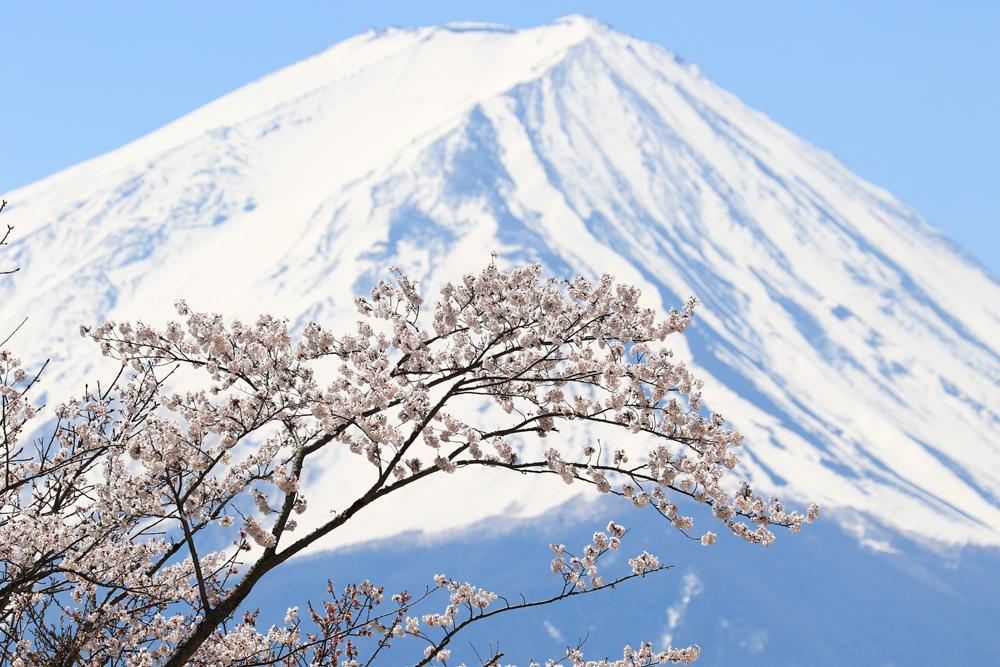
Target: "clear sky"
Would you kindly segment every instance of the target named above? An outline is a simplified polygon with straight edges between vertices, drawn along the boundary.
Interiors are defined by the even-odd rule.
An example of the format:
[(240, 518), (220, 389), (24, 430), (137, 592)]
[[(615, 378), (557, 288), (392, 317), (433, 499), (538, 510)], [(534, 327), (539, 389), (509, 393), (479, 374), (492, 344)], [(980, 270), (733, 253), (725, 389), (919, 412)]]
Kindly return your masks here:
[(598, 17), (619, 30), (652, 41), (697, 64), (718, 83), (817, 146), (829, 150), (861, 176), (890, 190), (951, 236), (996, 275), (1000, 275), (1000, 216), (995, 205), (1000, 183), (1000, 1), (849, 0), (759, 1), (668, 0), (585, 2), (547, 0), (484, 2), (430, 0), (389, 2), (212, 0), (70, 2), (5, 2), (0, 17), (0, 194), (122, 145), (250, 81), (371, 27), (422, 25), (461, 20), (501, 22), (518, 27), (534, 26), (573, 12)]

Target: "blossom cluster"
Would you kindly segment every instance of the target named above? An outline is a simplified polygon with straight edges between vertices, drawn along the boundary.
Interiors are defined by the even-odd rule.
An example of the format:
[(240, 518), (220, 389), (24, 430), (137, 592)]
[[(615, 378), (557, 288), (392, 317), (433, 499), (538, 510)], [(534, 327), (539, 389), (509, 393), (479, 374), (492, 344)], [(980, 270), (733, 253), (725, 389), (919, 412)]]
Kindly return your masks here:
[[(143, 323), (109, 322), (80, 329), (124, 369), (116, 382), (56, 407), (54, 431), (31, 452), (21, 442), (36, 411), (27, 397), (32, 380), (13, 357), (0, 349), (0, 389), (6, 477), (0, 490), (0, 621), (9, 637), (0, 656), (41, 663), (68, 651), (93, 664), (293, 664), (321, 644), (328, 658), (350, 663), (364, 648), (381, 652), (400, 638), (428, 640), (428, 631), (441, 632), (426, 660), (448, 661), (447, 640), (466, 622), (499, 610), (496, 593), (445, 578), (436, 587), (448, 591), (449, 603), (441, 613), (415, 614), (407, 597), (394, 598), (384, 615), (382, 592), (369, 583), (350, 587), (307, 615), (290, 614), (283, 626), (259, 632), (252, 616), (237, 622), (257, 582), (275, 568), (353, 520), (360, 511), (410, 484), (440, 484), (472, 467), (536, 474), (620, 497), (635, 507), (656, 512), (683, 534), (694, 529), (694, 519), (679, 512), (683, 502), (705, 504), (731, 533), (768, 546), (778, 525), (795, 531), (818, 516), (818, 507), (792, 513), (733, 478), (743, 437), (703, 407), (702, 384), (665, 346), (666, 336), (685, 331), (696, 307), (694, 299), (663, 317), (640, 304), (640, 292), (605, 275), (596, 280), (546, 278), (538, 265), (505, 271), (493, 264), (445, 287), (428, 315), (416, 285), (398, 271), (394, 282), (382, 282), (356, 304), (361, 318), (352, 331), (339, 336), (312, 322), (295, 336), (286, 321), (265, 315), (248, 324), (176, 304), (180, 320), (158, 328)], [(319, 453), (335, 447), (354, 454), (370, 468), (363, 492), (341, 512), (318, 506), (310, 515), (304, 480), (319, 475), (332, 483), (340, 471), (321, 469)], [(551, 566), (565, 584), (554, 600), (611, 586), (597, 570), (600, 555), (619, 548), (625, 529), (612, 522), (575, 556), (558, 547)], [(615, 429), (622, 441), (613, 448), (559, 437), (570, 422)], [(568, 655), (571, 664), (650, 664), (691, 661), (698, 651), (655, 653), (647, 646), (626, 651), (627, 663), (583, 663)], [(645, 551), (632, 559), (629, 580), (666, 568)], [(523, 444), (529, 438), (547, 438), (544, 454), (535, 457)], [(478, 400), (497, 406), (488, 421), (468, 406)], [(710, 545), (717, 537), (709, 530), (699, 540)], [(295, 529), (309, 517), (309, 530)]]
[[(585, 545), (579, 557), (567, 551), (565, 546), (560, 544), (549, 545), (556, 557), (551, 561), (550, 567), (552, 572), (562, 576), (567, 587), (582, 590), (603, 588), (607, 583), (604, 577), (599, 574), (598, 562), (608, 551), (616, 551), (621, 547), (622, 539), (627, 531), (623, 526), (612, 521), (607, 524), (606, 532), (600, 531), (594, 533), (590, 544)], [(648, 569), (659, 569), (659, 563)]]
[[(564, 657), (559, 660), (551, 659), (545, 662), (545, 667), (555, 667), (559, 665), (567, 664), (571, 667), (651, 667), (670, 663), (677, 664), (690, 664), (696, 661), (700, 656), (700, 647), (696, 645), (682, 648), (669, 648), (659, 651), (654, 650), (652, 643), (642, 642), (637, 650), (626, 644), (621, 659), (586, 660), (581, 649), (569, 649)], [(542, 667), (541, 663), (531, 662), (529, 667)]]

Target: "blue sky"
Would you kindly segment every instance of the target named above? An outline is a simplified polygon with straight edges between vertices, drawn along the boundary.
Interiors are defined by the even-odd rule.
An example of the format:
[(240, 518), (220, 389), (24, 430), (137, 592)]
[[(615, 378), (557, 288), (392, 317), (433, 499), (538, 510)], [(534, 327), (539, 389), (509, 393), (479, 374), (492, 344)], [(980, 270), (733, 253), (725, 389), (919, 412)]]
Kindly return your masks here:
[(950, 235), (996, 275), (1000, 275), (1000, 216), (993, 202), (1000, 189), (1000, 2), (830, 1), (681, 2), (677, 0), (597, 2), (379, 2), (174, 1), (167, 3), (127, 2), (18, 2), (3, 7), (0, 59), (0, 194), (122, 145), (247, 82), (371, 27), (423, 25), (458, 20), (496, 21), (520, 27), (537, 25), (574, 12), (598, 17), (619, 30), (656, 43), (697, 64), (718, 83), (811, 142), (835, 154), (858, 174), (889, 189)]

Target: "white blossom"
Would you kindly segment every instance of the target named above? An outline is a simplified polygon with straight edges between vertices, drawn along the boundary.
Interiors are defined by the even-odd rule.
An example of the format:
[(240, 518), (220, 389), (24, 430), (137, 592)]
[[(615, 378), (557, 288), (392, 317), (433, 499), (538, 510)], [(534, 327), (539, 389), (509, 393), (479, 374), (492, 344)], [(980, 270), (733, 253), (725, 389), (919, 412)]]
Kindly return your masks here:
[[(369, 581), (327, 588), (325, 597), (287, 609), (283, 624), (260, 629), (247, 597), (261, 576), (357, 518), (364, 509), (410, 485), (439, 485), (440, 510), (481, 500), (476, 494), (449, 494), (449, 479), (474, 467), (571, 483), (660, 514), (681, 532), (694, 526), (679, 506), (707, 504), (716, 520), (745, 541), (770, 546), (777, 526), (795, 531), (820, 516), (816, 504), (801, 514), (763, 497), (734, 475), (743, 438), (717, 413), (703, 412), (702, 383), (665, 346), (667, 336), (685, 331), (697, 305), (693, 299), (664, 317), (640, 305), (640, 292), (611, 278), (546, 279), (538, 265), (505, 271), (493, 264), (442, 288), (439, 302), (428, 308), (415, 283), (399, 272), (356, 303), (361, 319), (340, 335), (312, 322), (293, 334), (287, 321), (264, 315), (247, 324), (177, 303), (178, 320), (158, 329), (139, 322), (108, 322), (80, 329), (124, 369), (115, 386), (88, 391), (52, 409), (58, 423), (43, 451), (25, 445), (37, 413), (29, 388), (32, 377), (6, 349), (0, 349), (0, 389), (5, 479), (0, 485), (0, 614), (19, 635), (0, 645), (0, 660), (23, 665), (56, 664), (60, 645), (31, 641), (49, 632), (49, 619), (75, 640), (80, 662), (158, 666), (177, 653), (193, 664), (367, 664), (355, 642), (431, 642), (425, 657), (443, 663), (452, 655), (441, 639), (519, 599), (439, 574), (421, 595), (402, 591), (389, 596)], [(605, 554), (621, 549), (629, 531), (612, 521), (575, 554), (559, 543), (550, 545), (557, 600), (636, 582), (667, 567), (646, 550), (614, 568)], [(346, 486), (340, 468), (323, 465), (327, 451), (356, 457), (375, 484), (338, 510), (306, 502), (305, 482)], [(568, 652), (561, 664), (590, 667), (693, 662), (699, 647), (654, 649), (647, 643), (624, 650), (622, 661), (585, 661), (579, 648)], [(561, 430), (572, 420), (616, 428), (617, 442), (579, 444)], [(183, 392), (167, 381), (177, 368), (192, 375)], [(501, 409), (488, 413), (468, 409), (469, 400), (489, 400)], [(205, 612), (225, 602), (241, 610), (221, 619)], [(524, 439), (543, 437), (545, 449), (523, 447)], [(699, 538), (707, 546), (717, 539), (710, 530)], [(640, 430), (654, 446), (636, 445)]]

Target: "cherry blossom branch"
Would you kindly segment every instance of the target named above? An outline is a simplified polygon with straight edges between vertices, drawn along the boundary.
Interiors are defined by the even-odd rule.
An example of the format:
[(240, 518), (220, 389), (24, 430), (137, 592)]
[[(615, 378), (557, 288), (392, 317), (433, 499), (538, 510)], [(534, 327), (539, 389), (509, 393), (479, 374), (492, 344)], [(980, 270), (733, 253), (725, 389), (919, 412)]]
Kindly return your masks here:
[[(704, 503), (737, 536), (769, 545), (774, 525), (796, 530), (817, 515), (815, 506), (800, 515), (756, 494), (747, 484), (729, 484), (743, 437), (701, 407), (700, 382), (661, 345), (667, 335), (682, 332), (692, 316), (694, 300), (663, 318), (639, 305), (639, 292), (606, 276), (597, 281), (545, 279), (537, 266), (505, 272), (492, 265), (443, 288), (437, 305), (427, 314), (415, 285), (396, 271), (396, 284), (381, 283), (358, 305), (362, 318), (354, 330), (338, 337), (311, 323), (295, 338), (284, 321), (265, 315), (247, 324), (177, 306), (184, 321), (158, 329), (139, 323), (106, 323), (81, 331), (122, 364), (121, 379), (58, 408), (56, 429), (32, 454), (19, 443), (35, 412), (25, 394), (32, 384), (11, 356), (0, 350), (0, 433), (5, 437), (5, 484), (0, 490), (0, 623), (16, 630), (21, 653), (43, 664), (57, 651), (109, 665), (137, 659), (158, 664), (275, 664), (343, 650), (355, 656), (363, 639), (372, 645), (371, 664), (401, 635), (412, 638), (400, 616), (388, 629), (375, 609), (376, 589), (363, 587), (350, 594), (358, 612), (318, 615), (322, 631), (311, 640), (295, 618), (265, 633), (255, 630), (255, 613), (241, 613), (262, 577), (354, 519), (359, 512), (414, 484), (447, 484), (448, 476), (478, 465), (509, 473), (550, 475), (651, 507), (686, 536), (695, 522), (671, 501)], [(293, 537), (299, 515), (310, 511), (302, 481), (319, 471), (316, 451), (339, 448), (371, 464), (374, 477), (343, 511), (313, 518), (309, 532)], [(563, 436), (573, 421), (651, 437), (652, 445), (604, 451)], [(550, 438), (544, 459), (521, 460), (520, 444), (531, 437)], [(166, 381), (180, 368), (191, 369), (193, 389), (170, 394)], [(691, 656), (647, 650), (635, 665)], [(476, 618), (497, 612), (474, 606), (472, 597), (457, 604)], [(581, 571), (573, 570), (560, 595), (576, 595)], [(482, 420), (470, 404), (492, 406)], [(231, 545), (219, 549), (220, 536), (233, 535)], [(341, 474), (336, 468), (320, 471), (327, 478)], [(706, 545), (716, 538), (710, 531), (700, 537)], [(564, 659), (577, 666), (575, 652)]]
[(547, 598), (506, 605), (497, 609), (470, 616), (456, 625), (445, 633), (444, 637), (431, 645), (432, 649), (424, 658), (414, 664), (414, 667), (423, 667), (433, 661), (441, 650), (447, 647), (458, 633), (473, 624), (501, 614), (553, 604), (574, 597), (578, 597), (613, 588), (628, 581), (650, 574), (665, 571), (674, 567), (670, 565), (662, 565), (639, 574), (635, 573), (623, 576), (598, 586), (582, 590), (576, 589), (564, 590)]

